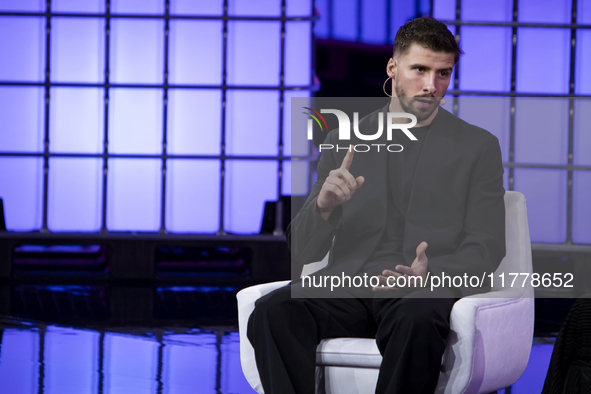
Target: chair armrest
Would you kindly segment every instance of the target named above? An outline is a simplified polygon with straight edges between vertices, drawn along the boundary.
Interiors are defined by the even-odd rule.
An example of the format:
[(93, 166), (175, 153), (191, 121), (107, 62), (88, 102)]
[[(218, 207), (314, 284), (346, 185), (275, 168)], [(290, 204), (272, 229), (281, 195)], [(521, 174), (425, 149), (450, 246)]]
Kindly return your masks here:
[[(511, 385), (520, 377), (528, 363), (533, 335), (534, 317), (534, 299), (530, 297), (514, 298), (515, 292), (507, 289), (507, 291), (497, 291), (465, 297), (457, 301), (452, 310), (450, 318), (451, 333), (443, 363), (445, 379), (440, 379), (440, 386), (446, 385), (445, 392), (486, 393)], [(461, 366), (453, 371), (452, 365)], [(458, 363), (458, 359), (471, 361)]]
[(239, 329), (240, 343), (240, 355), (242, 368), (245, 376), (250, 385), (259, 393), (263, 393), (263, 391), (255, 361), (254, 350), (247, 336), (247, 326), (249, 318), (254, 309), (255, 303), (258, 299), (276, 289), (286, 285), (291, 281), (281, 281), (268, 283), (252, 286), (244, 289), (237, 293)]

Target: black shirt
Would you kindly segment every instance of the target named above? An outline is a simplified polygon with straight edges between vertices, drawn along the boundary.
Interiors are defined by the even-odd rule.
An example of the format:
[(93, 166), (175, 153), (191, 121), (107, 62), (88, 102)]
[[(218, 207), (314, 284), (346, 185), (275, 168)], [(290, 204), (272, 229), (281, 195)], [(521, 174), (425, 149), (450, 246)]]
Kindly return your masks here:
[(404, 223), (414, 179), (414, 175), (423, 145), (431, 125), (409, 129), (417, 139), (417, 141), (411, 141), (402, 133), (394, 133), (392, 143), (402, 144), (403, 148), (402, 152), (387, 152), (387, 170), (385, 178), (388, 183), (387, 210), (387, 216), (386, 225), (381, 238), (372, 254), (360, 269), (360, 272), (370, 275), (380, 275), (384, 269), (393, 269), (398, 264), (407, 264), (404, 259), (402, 250), (404, 234)]

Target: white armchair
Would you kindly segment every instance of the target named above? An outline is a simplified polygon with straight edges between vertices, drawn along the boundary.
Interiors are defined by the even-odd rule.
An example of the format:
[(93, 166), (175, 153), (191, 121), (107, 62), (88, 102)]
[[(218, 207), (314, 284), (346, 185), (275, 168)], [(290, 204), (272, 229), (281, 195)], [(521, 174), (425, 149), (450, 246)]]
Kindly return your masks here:
[[(531, 249), (525, 199), (522, 193), (508, 191), (505, 195), (506, 217), (506, 256), (495, 273), (497, 279), (499, 274), (505, 273), (505, 288), (502, 288), (499, 280), (495, 280), (491, 292), (465, 297), (456, 302), (452, 310), (450, 319), (451, 329), (447, 347), (443, 357), (436, 394), (474, 394), (487, 393), (510, 386), (521, 376), (528, 362), (533, 336), (534, 314), (534, 296), (530, 281), (513, 288), (508, 288), (509, 273), (532, 273)], [(317, 361), (316, 378), (318, 393), (359, 394), (374, 393), (381, 359), (375, 340), (360, 338), (336, 338), (321, 341), (317, 349)], [(254, 356), (254, 351), (246, 335), (247, 322), (257, 299), (279, 287), (286, 285), (290, 281), (280, 281), (245, 288), (237, 294), (239, 319), (241, 361), (244, 374), (251, 386), (259, 393), (263, 393)], [(321, 268), (326, 262), (326, 258), (321, 262), (313, 263), (304, 268), (307, 274)]]

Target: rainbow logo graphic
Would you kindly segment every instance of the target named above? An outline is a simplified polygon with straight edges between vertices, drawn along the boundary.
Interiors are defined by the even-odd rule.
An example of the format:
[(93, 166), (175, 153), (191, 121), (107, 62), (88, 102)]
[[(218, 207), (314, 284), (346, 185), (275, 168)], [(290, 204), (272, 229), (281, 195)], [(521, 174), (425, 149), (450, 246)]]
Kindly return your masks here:
[[(318, 112), (313, 109), (306, 107), (301, 107), (308, 110), (314, 113), (315, 114), (313, 114), (309, 112), (304, 112), (302, 113), (311, 116), (317, 123), (320, 126), (321, 130), (325, 130), (322, 124), (326, 127), (326, 131), (328, 131), (328, 127), (326, 122), (323, 116)], [(312, 126), (311, 128), (312, 122), (311, 124), (312, 119), (309, 119), (308, 122), (309, 123), (308, 130), (308, 139), (312, 139)], [(322, 123), (319, 121), (318, 116), (322, 121)], [(313, 115), (316, 114), (317, 116)]]

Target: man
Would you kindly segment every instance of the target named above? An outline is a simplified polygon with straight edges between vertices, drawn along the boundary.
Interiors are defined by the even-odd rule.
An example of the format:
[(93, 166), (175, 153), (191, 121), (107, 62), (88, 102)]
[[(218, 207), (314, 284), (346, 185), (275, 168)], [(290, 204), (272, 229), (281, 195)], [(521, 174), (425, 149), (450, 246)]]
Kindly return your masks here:
[[(365, 275), (376, 276), (380, 282), (359, 289), (345, 286), (339, 292), (342, 298), (326, 298), (328, 292), (306, 285), (306, 281), (296, 281), (259, 299), (248, 323), (248, 336), (254, 347), (257, 366), (265, 393), (314, 393), (315, 351), (321, 339), (335, 337), (374, 337), (383, 357), (376, 389), (376, 393), (434, 393), (449, 331), (449, 315), (455, 301), (463, 296), (488, 290), (486, 285), (478, 289), (468, 286), (430, 288), (398, 285), (397, 278), (451, 275), (481, 275), (495, 270), (505, 254), (504, 231), (503, 171), (498, 140), (488, 132), (463, 122), (438, 106), (447, 89), (453, 69), (461, 52), (446, 25), (430, 18), (418, 18), (405, 24), (396, 34), (393, 57), (388, 61), (387, 72), (393, 83), (392, 99), (388, 106), (367, 116), (359, 124), (359, 130), (377, 130), (380, 112), (404, 112), (416, 115), (417, 123), (411, 130), (418, 140), (406, 141), (402, 152), (369, 154), (330, 150), (323, 153), (318, 165), (318, 178), (304, 206), (288, 228), (287, 235), (293, 261), (302, 264), (320, 260), (330, 250), (328, 266), (315, 275), (323, 277)], [(332, 131), (324, 142), (337, 145), (339, 133)], [(362, 142), (352, 137), (351, 144)]]

